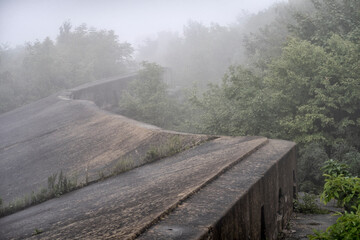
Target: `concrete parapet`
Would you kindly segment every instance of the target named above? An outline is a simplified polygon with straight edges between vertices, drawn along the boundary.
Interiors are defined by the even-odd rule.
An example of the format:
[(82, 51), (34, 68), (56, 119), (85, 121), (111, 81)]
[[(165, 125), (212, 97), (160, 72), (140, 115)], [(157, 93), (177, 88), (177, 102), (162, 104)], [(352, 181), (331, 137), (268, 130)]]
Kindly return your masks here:
[[(276, 239), (278, 232), (285, 226), (291, 215), (293, 198), (296, 192), (295, 181), (295, 144), (289, 141), (273, 140), (262, 137), (220, 137), (171, 132), (104, 111), (98, 108), (117, 103), (119, 95), (127, 85), (136, 75), (132, 74), (122, 78), (118, 77), (82, 86), (41, 100), (4, 114), (0, 115), (0, 194), (7, 202), (46, 184), (47, 177), (60, 170), (76, 172), (80, 177), (90, 174), (95, 177), (98, 171), (115, 164), (119, 159), (130, 156), (134, 158), (146, 155), (148, 149), (156, 143), (160, 144), (173, 136), (179, 136), (188, 149), (173, 156), (167, 157), (93, 184), (0, 219), (0, 239), (22, 239), (26, 238), (59, 239), (249, 239)], [(34, 229), (42, 229), (40, 236), (32, 236)], [(192, 143), (206, 141), (200, 145)]]
[(292, 212), (292, 202), (295, 189), (293, 189), (295, 169), (295, 145), (291, 142), (276, 140), (270, 140), (268, 144), (258, 150), (221, 175), (215, 180), (178, 206), (178, 208), (155, 224), (141, 235), (139, 239), (277, 239), (277, 234), (288, 221)]

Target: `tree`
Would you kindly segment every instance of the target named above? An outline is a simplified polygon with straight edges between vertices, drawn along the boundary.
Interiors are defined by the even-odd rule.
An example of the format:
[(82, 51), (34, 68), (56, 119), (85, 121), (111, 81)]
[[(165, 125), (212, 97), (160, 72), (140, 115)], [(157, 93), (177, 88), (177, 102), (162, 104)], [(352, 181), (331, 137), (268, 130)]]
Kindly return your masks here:
[(278, 108), (279, 124), (284, 128), (283, 135), (287, 134), (290, 138), (300, 143), (308, 143), (314, 141), (323, 142), (327, 145), (333, 145), (336, 141), (343, 140), (359, 149), (359, 126), (360, 113), (359, 109), (360, 103), (360, 73), (359, 60), (360, 49), (358, 45), (342, 38), (335, 34), (327, 42), (325, 47), (316, 46), (307, 41), (292, 39), (284, 49), (282, 56), (271, 64), (267, 81), (272, 92), (274, 103)]
[(143, 68), (139, 72), (137, 79), (130, 83), (130, 85), (123, 95), (119, 103), (120, 109), (120, 113), (124, 115), (144, 122), (153, 124), (160, 127), (167, 128), (175, 124), (176, 125), (177, 120), (176, 116), (182, 117), (179, 113), (179, 109), (174, 101), (169, 96), (167, 92), (167, 85), (164, 83), (163, 78), (164, 69), (160, 66), (154, 63), (143, 62), (142, 64)]
[(26, 103), (49, 95), (60, 90), (73, 87), (88, 82), (128, 72), (133, 64), (132, 57), (133, 48), (127, 43), (120, 43), (113, 31), (90, 29), (84, 24), (77, 27), (73, 30), (70, 22), (65, 22), (60, 28), (59, 34), (56, 41), (46, 38), (42, 41), (37, 41), (33, 43), (27, 43), (24, 48), (16, 49), (0, 49), (0, 81), (2, 94), (0, 96), (0, 112), (7, 111)]
[(360, 39), (360, 2), (357, 0), (311, 0), (316, 11), (308, 12), (297, 12), (295, 15), (296, 23), (291, 26), (291, 31), (301, 38), (320, 45), (324, 44), (334, 33), (344, 38), (345, 37), (354, 42), (358, 42)]
[[(358, 27), (358, 3), (351, 0), (325, 0), (320, 3), (314, 0), (315, 7), (311, 12), (311, 23), (315, 26), (314, 30), (308, 29), (297, 15), (295, 28), (291, 28), (290, 34), (280, 51), (273, 52), (267, 45), (263, 45), (266, 53), (270, 53), (262, 68), (255, 60), (250, 67), (232, 67), (221, 86), (214, 86), (201, 97), (195, 98), (195, 104), (203, 111), (200, 120), (203, 131), (217, 134), (236, 135), (261, 135), (292, 140), (298, 142), (300, 149), (300, 156), (298, 166), (302, 189), (315, 190), (323, 182), (321, 174), (317, 168), (328, 158), (340, 154), (342, 162), (347, 162), (354, 166), (360, 166), (360, 45), (357, 37)], [(319, 30), (324, 24), (328, 26), (328, 31), (324, 32)], [(339, 145), (344, 146), (345, 152), (339, 153)], [(272, 36), (264, 35), (262, 42)], [(318, 3), (328, 7), (319, 8)], [(353, 167), (354, 173), (359, 168)], [(311, 163), (314, 168), (308, 168)], [(347, 15), (352, 16), (349, 20)], [(343, 24), (339, 26), (334, 23)]]
[(202, 123), (201, 127), (203, 132), (212, 134), (233, 135), (263, 135), (268, 136), (272, 135), (274, 128), (271, 119), (273, 117), (268, 105), (269, 101), (267, 91), (262, 78), (256, 76), (251, 71), (240, 66), (236, 67), (230, 67), (228, 73), (224, 76), (222, 86), (212, 85), (209, 90), (205, 92), (201, 98), (195, 96), (192, 99), (193, 104), (197, 106), (202, 114), (199, 121)]

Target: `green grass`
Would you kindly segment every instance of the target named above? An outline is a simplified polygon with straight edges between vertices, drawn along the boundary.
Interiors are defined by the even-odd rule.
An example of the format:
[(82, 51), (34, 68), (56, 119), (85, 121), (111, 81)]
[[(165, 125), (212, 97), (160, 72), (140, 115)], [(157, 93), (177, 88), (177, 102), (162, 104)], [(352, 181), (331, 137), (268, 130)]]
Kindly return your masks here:
[(165, 143), (160, 145), (152, 146), (149, 149), (146, 153), (145, 159), (144, 160), (146, 163), (154, 161), (163, 158), (167, 157), (172, 156), (186, 149), (179, 136), (173, 136)]
[(135, 163), (133, 159), (129, 157), (124, 157), (126, 158), (120, 158), (115, 165), (112, 171), (113, 176), (114, 175), (117, 175), (121, 173), (132, 169), (136, 166)]

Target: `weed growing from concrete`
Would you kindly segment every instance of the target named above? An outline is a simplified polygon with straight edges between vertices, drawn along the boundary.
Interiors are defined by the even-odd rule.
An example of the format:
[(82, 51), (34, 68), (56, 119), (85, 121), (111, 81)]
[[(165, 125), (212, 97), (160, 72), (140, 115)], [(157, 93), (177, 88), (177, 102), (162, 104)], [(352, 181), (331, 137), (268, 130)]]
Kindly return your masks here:
[(127, 158), (120, 158), (115, 165), (112, 172), (113, 175), (117, 175), (123, 172), (127, 171), (136, 167), (134, 160), (130, 157), (125, 157)]
[(38, 228), (34, 229), (34, 231), (32, 235), (34, 235), (32, 236), (38, 235), (44, 232), (43, 231), (42, 229), (36, 229)]
[(144, 161), (147, 163), (152, 162), (156, 160), (174, 155), (184, 150), (186, 150), (185, 149), (179, 136), (173, 136), (173, 137), (169, 139), (166, 143), (158, 146), (151, 146), (147, 152)]
[(34, 191), (29, 195), (24, 196), (23, 198), (19, 198), (10, 203), (5, 208), (0, 197), (0, 217), (8, 215), (21, 210), (25, 208), (45, 201), (82, 187), (84, 187), (88, 185), (108, 178), (140, 166), (144, 164), (158, 160), (162, 158), (169, 157), (174, 155), (191, 147), (193, 147), (207, 141), (215, 139), (217, 137), (213, 137), (197, 142), (193, 141), (191, 145), (184, 145), (179, 136), (173, 136), (163, 144), (150, 146), (145, 155), (145, 156), (138, 161), (136, 161), (131, 157), (120, 158), (108, 175), (103, 169), (98, 172), (98, 178), (89, 182), (88, 166), (86, 167), (85, 174), (85, 182), (78, 184), (77, 181), (77, 176), (71, 180), (61, 171), (48, 177), (48, 184), (47, 188), (42, 188), (35, 192)]
[(61, 195), (71, 191), (77, 188), (77, 179), (71, 180), (60, 170), (60, 174), (56, 173), (48, 177), (48, 184), (47, 188), (41, 188), (36, 192), (32, 191), (31, 195), (26, 195), (11, 202), (6, 206), (0, 205), (0, 216), (5, 216), (28, 207), (45, 201), (54, 197), (58, 197)]

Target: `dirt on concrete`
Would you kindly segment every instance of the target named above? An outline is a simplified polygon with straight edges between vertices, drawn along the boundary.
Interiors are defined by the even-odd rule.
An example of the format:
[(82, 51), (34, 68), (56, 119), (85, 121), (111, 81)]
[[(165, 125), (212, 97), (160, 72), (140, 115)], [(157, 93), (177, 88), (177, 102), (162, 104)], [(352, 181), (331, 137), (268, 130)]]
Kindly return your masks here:
[[(224, 137), (203, 144), (197, 147), (185, 151), (175, 156), (163, 159), (119, 175), (101, 182), (96, 183), (67, 194), (0, 219), (0, 239), (23, 239), (28, 238), (35, 239), (39, 238), (44, 239), (125, 239), (134, 237), (156, 219), (190, 195), (220, 173), (227, 167), (267, 143), (267, 139), (258, 137), (230, 138)], [(38, 229), (40, 234), (32, 236)]]
[[(302, 240), (309, 239), (308, 236), (314, 234), (314, 230), (319, 231), (325, 231), (327, 228), (336, 223), (336, 220), (340, 217), (335, 213), (339, 212), (343, 212), (345, 209), (338, 207), (336, 202), (332, 201), (325, 205), (317, 198), (316, 201), (317, 204), (320, 209), (328, 210), (328, 213), (324, 214), (311, 214), (297, 213), (293, 213), (291, 220), (288, 225), (286, 230), (285, 228), (283, 232), (280, 239), (291, 240)], [(300, 192), (300, 196), (304, 195)]]
[(163, 145), (176, 135), (181, 149), (190, 147), (211, 138), (210, 136), (169, 132), (154, 126), (138, 122), (128, 118), (100, 110), (93, 102), (82, 100), (73, 100), (53, 95), (9, 112), (0, 115), (0, 196), (5, 204), (37, 191), (42, 187), (47, 187), (47, 181), (48, 177), (61, 171), (70, 178), (77, 178), (78, 183), (95, 180), (105, 172), (111, 172), (113, 167), (119, 160), (131, 157), (133, 161), (140, 161), (145, 157), (148, 150), (154, 147)]

